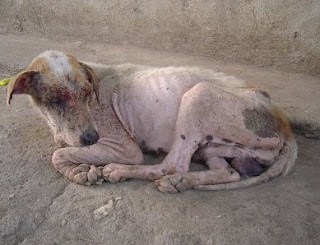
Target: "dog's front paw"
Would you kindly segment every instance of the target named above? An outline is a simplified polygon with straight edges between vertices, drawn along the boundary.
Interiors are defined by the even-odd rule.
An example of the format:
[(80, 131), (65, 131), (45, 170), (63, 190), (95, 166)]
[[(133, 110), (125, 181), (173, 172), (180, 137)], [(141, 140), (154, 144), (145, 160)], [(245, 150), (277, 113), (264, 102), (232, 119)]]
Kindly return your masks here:
[(190, 182), (187, 178), (183, 177), (183, 173), (176, 173), (172, 175), (167, 175), (163, 177), (159, 180), (155, 181), (156, 184), (158, 188), (161, 192), (165, 192), (174, 193), (181, 192), (186, 190), (192, 188), (191, 180)]
[(96, 184), (98, 185), (102, 184), (103, 180), (102, 176), (102, 172), (100, 168), (99, 168), (94, 165), (82, 164), (72, 169), (72, 174), (68, 176), (70, 176), (72, 180), (79, 184), (86, 185)]
[(118, 182), (124, 181), (127, 179), (123, 176), (124, 174), (124, 165), (116, 164), (112, 164), (112, 163), (105, 166), (104, 167), (102, 172), (103, 176), (103, 177), (106, 181), (113, 182), (113, 183)]

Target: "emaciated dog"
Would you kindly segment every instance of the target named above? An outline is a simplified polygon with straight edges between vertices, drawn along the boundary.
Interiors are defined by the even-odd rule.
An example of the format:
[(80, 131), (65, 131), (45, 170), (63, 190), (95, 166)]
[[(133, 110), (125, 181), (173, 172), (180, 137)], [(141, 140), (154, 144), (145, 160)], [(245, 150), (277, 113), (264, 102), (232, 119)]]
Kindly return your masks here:
[[(7, 92), (7, 101), (10, 105), (13, 94), (28, 94), (51, 128), (56, 142), (62, 148), (55, 151), (52, 158), (53, 166), (63, 175), (79, 184), (100, 184), (104, 180), (116, 182), (130, 178), (155, 180), (160, 191), (173, 193), (192, 188), (205, 190), (236, 189), (265, 182), (276, 176), (287, 174), (294, 164), (297, 154), (297, 146), (287, 119), (282, 112), (271, 104), (270, 97), (267, 93), (251, 86), (239, 79), (210, 70), (191, 67), (172, 67), (162, 68), (148, 67), (129, 64), (109, 66), (79, 62), (74, 56), (56, 51), (46, 51), (32, 61), (28, 68), (11, 79)], [(141, 165), (144, 161), (143, 151), (163, 152), (168, 153), (161, 163), (156, 165)], [(209, 170), (189, 172), (191, 158), (203, 161)]]

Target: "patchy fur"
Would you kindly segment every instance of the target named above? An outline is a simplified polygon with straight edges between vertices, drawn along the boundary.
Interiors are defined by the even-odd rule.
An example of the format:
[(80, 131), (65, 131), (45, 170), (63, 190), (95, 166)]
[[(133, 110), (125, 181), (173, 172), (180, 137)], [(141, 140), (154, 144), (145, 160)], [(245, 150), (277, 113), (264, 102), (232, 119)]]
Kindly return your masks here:
[[(115, 66), (107, 66), (96, 64), (79, 62), (74, 56), (55, 51), (47, 51), (33, 60), (27, 69), (13, 78), (8, 87), (8, 104), (14, 94), (29, 94), (51, 128), (58, 145), (65, 147), (57, 150), (53, 155), (52, 161), (55, 168), (71, 180), (81, 184), (99, 184), (104, 180), (115, 182), (131, 178), (155, 180), (160, 191), (177, 192), (192, 188), (207, 190), (234, 189), (261, 183), (279, 175), (288, 173), (296, 160), (297, 148), (288, 121), (281, 111), (272, 105), (268, 94), (234, 77), (209, 70), (192, 67), (169, 67), (165, 68), (149, 67), (128, 64)], [(163, 162), (157, 165), (140, 165), (143, 161), (142, 150), (167, 153)], [(203, 161), (207, 164), (209, 170), (197, 172), (189, 172), (191, 158)], [(254, 176), (241, 181), (241, 176)]]

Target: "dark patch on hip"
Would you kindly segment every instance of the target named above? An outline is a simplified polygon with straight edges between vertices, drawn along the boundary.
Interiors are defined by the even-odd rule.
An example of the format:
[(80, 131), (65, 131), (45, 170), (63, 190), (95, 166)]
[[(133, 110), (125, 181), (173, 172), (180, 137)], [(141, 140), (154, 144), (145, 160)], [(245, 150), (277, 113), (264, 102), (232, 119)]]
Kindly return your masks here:
[(275, 136), (276, 127), (275, 126), (275, 120), (271, 113), (265, 108), (258, 108), (253, 109), (245, 109), (242, 113), (244, 117), (244, 123), (247, 129), (251, 130), (252, 131), (257, 135), (260, 137), (265, 138), (270, 138)]

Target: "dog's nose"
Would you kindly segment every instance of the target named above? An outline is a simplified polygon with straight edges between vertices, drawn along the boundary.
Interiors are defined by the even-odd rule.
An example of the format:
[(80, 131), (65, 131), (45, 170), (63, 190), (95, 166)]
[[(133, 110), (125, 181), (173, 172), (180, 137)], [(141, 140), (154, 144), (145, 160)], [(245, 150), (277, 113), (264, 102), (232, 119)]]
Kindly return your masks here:
[(90, 145), (94, 144), (99, 140), (99, 136), (96, 130), (86, 130), (80, 137), (80, 141), (82, 145)]

